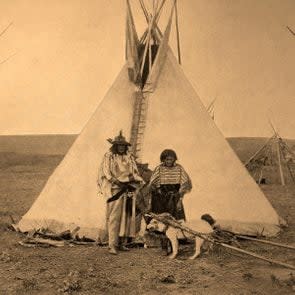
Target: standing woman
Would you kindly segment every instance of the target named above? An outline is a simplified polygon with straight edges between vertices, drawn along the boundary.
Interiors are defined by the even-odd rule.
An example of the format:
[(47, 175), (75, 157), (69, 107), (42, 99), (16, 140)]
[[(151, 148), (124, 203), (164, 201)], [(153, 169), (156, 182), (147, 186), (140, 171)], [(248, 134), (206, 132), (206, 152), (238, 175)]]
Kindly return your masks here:
[(160, 158), (161, 164), (155, 168), (152, 175), (150, 180), (151, 202), (151, 212), (158, 214), (166, 212), (171, 214), (175, 219), (180, 220), (182, 219), (185, 220), (185, 214), (182, 201), (184, 194), (188, 192), (192, 189), (192, 184), (190, 178), (182, 166), (176, 163), (177, 156), (174, 150), (166, 149), (161, 153)]

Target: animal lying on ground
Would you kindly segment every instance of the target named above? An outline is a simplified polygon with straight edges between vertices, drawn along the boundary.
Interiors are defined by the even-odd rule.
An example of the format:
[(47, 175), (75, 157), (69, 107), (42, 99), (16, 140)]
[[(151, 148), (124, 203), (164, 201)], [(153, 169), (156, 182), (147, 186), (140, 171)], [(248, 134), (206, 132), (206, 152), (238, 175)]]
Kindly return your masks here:
[[(167, 237), (171, 244), (172, 252), (169, 256), (170, 259), (174, 259), (177, 256), (179, 248), (179, 239), (184, 239), (184, 238), (188, 239), (195, 240), (195, 253), (188, 259), (194, 259), (199, 256), (201, 252), (201, 248), (204, 242), (204, 240), (199, 237), (190, 234), (186, 232), (185, 233), (181, 230), (165, 224), (153, 218), (147, 226), (147, 231), (155, 231), (165, 233)], [(184, 226), (188, 227), (193, 230), (205, 234), (209, 234), (213, 232), (213, 228), (207, 220), (202, 218), (193, 222), (181, 222)], [(208, 216), (210, 215), (205, 214)]]

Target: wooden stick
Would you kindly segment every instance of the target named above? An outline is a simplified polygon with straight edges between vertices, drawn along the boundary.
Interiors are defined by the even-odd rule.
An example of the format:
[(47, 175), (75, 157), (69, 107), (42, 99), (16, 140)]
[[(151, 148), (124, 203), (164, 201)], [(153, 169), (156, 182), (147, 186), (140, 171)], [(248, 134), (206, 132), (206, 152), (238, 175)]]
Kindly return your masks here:
[(220, 245), (226, 248), (228, 248), (236, 251), (265, 261), (269, 262), (273, 264), (277, 264), (281, 266), (295, 270), (295, 266), (275, 260), (267, 258), (264, 257), (252, 252), (240, 249), (230, 245), (219, 242), (206, 235), (193, 230), (188, 227), (181, 224), (178, 221), (174, 220), (167, 220), (167, 217), (161, 216), (157, 216), (157, 215), (153, 213), (152, 213), (147, 214), (147, 215), (169, 225), (173, 227), (178, 228), (191, 234), (199, 237), (214, 244)]
[[(155, 14), (155, 21), (154, 19), (155, 24), (155, 28), (157, 33), (159, 34), (160, 38), (163, 36), (163, 35), (158, 26), (158, 22), (162, 11), (162, 9), (164, 5), (166, 0), (163, 0), (160, 6)], [(148, 31), (148, 29), (146, 29), (140, 40), (140, 43), (143, 43), (146, 38)], [(143, 11), (144, 11), (145, 17), (148, 24), (149, 22), (149, 20), (147, 12), (144, 6), (142, 5), (145, 5), (141, 3)], [(156, 38), (158, 42), (161, 40), (158, 38)], [(155, 37), (157, 37), (156, 35)]]
[(279, 166), (279, 170), (281, 181), (281, 185), (284, 186), (285, 186), (285, 181), (282, 167), (281, 160), (281, 155), (279, 143), (279, 142), (277, 138), (276, 147), (278, 160)]
[(140, 0), (140, 4), (145, 17), (147, 22), (149, 21), (148, 13), (143, 1), (144, 0)]
[(142, 36), (139, 42), (140, 43), (144, 43), (145, 40), (147, 36), (148, 30), (145, 30), (145, 31)]
[(175, 16), (176, 32), (177, 41), (178, 57), (178, 61), (181, 66), (181, 59), (180, 38), (179, 30), (178, 19), (177, 0), (176, 2), (175, 0)]
[(245, 240), (249, 240), (258, 242), (272, 245), (285, 248), (291, 249), (295, 250), (295, 246), (283, 244), (279, 243), (266, 240), (259, 239), (251, 237), (240, 235), (236, 235), (237, 237)]
[(18, 244), (25, 247), (30, 248), (36, 248), (36, 244), (27, 244), (21, 241), (19, 241)]
[(52, 246), (57, 247), (63, 247), (65, 245), (64, 241), (58, 241), (46, 239), (40, 238), (29, 238), (23, 241), (23, 242), (27, 244), (43, 244)]
[(140, 73), (142, 78), (145, 63), (145, 59), (146, 59), (147, 52), (149, 45), (151, 37), (152, 26), (154, 19), (155, 16), (153, 16), (149, 23), (149, 25), (147, 39), (143, 55), (141, 67)]
[(244, 250), (228, 245), (229, 244), (219, 243), (217, 241), (217, 244), (219, 244), (224, 247), (227, 248), (234, 250), (238, 252), (243, 253), (250, 256), (266, 261), (272, 264), (276, 264), (288, 268), (295, 270), (295, 266), (272, 259), (266, 258), (262, 256), (252, 252)]
[(149, 49), (149, 74), (151, 72), (152, 64), (152, 50), (151, 41), (151, 37), (150, 39), (149, 46), (148, 51)]
[(155, 37), (159, 43), (160, 39), (164, 36), (163, 35), (161, 31), (158, 26), (159, 19), (161, 15), (162, 9), (166, 1), (167, 0), (163, 0), (158, 9), (156, 18), (155, 22), (156, 22), (155, 26), (156, 30), (156, 33), (160, 36), (155, 36)]
[(4, 34), (13, 23), (13, 22), (9, 23), (0, 33), (0, 37)]
[(164, 5), (166, 0), (163, 0), (159, 8), (158, 7), (157, 5), (156, 20), (156, 25), (158, 23), (162, 10), (162, 9)]
[(50, 240), (59, 241), (63, 240), (62, 237), (61, 237), (58, 235), (47, 233), (48, 234), (44, 233), (37, 232), (35, 233), (37, 237), (38, 236), (42, 239)]
[(72, 240), (68, 243), (78, 245), (96, 245), (96, 242), (86, 242), (80, 241)]

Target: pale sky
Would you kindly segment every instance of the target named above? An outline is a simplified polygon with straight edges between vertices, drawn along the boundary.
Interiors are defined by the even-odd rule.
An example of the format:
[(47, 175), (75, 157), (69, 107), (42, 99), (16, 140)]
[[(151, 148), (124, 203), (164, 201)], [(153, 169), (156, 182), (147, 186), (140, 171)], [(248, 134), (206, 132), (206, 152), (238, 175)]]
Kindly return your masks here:
[[(14, 57), (0, 66), (0, 134), (36, 134), (79, 133), (112, 83), (124, 63), (125, 25), (125, 0), (0, 0), (0, 31), (13, 21), (13, 24), (0, 39), (0, 61), (15, 53)], [(295, 138), (295, 38), (285, 27), (289, 26), (295, 30), (295, 0), (178, 0), (179, 20), (183, 69), (205, 105), (217, 98), (215, 107), (216, 123), (225, 136), (270, 136), (271, 131), (267, 121), (267, 115), (271, 117), (282, 137)], [(130, 0), (141, 33), (144, 20), (136, 0)], [(172, 31), (171, 46), (175, 49), (175, 32)], [(162, 21), (167, 20), (165, 13)]]

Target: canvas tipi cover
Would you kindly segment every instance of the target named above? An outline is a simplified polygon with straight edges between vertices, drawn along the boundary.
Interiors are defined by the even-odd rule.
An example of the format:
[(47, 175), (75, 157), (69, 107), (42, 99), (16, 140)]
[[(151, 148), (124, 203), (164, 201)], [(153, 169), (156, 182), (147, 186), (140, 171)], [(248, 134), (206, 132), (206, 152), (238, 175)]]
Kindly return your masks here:
[[(98, 168), (104, 154), (109, 148), (109, 144), (105, 139), (115, 136), (121, 128), (125, 134), (129, 132), (134, 118), (134, 105), (140, 91), (146, 102), (146, 110), (144, 135), (141, 139), (140, 159), (144, 163), (148, 163), (152, 169), (159, 164), (159, 156), (163, 149), (171, 148), (176, 151), (180, 163), (186, 170), (192, 179), (193, 189), (185, 198), (184, 203), (187, 219), (191, 220), (200, 218), (202, 214), (209, 213), (226, 228), (238, 233), (256, 235), (261, 233), (268, 236), (275, 235), (279, 230), (279, 217), (269, 202), (243, 166), (217, 127), (186, 77), (168, 45), (171, 22), (170, 18), (155, 60), (144, 87), (139, 89), (130, 77), (130, 60), (125, 65), (105, 97), (63, 160), (51, 176), (40, 195), (31, 208), (16, 226), (22, 231), (44, 227), (58, 232), (80, 226), (79, 235), (95, 238), (103, 232), (105, 224), (105, 202), (99, 194), (97, 183)], [(137, 64), (136, 55), (133, 54), (133, 65)], [(134, 36), (134, 28), (129, 29)], [(132, 17), (128, 9), (128, 18)], [(126, 23), (134, 24), (130, 21)]]

